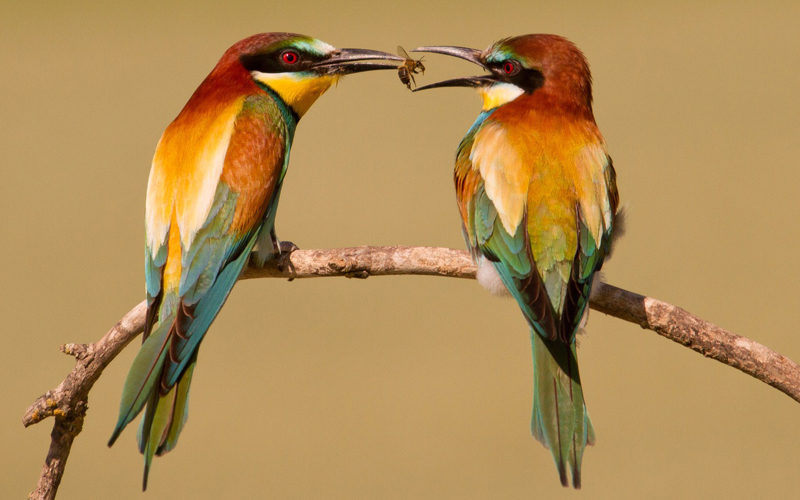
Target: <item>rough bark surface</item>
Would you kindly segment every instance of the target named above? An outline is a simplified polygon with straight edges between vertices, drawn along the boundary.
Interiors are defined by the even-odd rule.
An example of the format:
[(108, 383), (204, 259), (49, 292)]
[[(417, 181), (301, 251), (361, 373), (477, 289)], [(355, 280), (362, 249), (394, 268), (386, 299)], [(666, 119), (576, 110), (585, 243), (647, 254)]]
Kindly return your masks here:
[(105, 368), (143, 329), (146, 306), (144, 300), (130, 311), (98, 341), (90, 345), (76, 344), (68, 344), (61, 346), (61, 351), (76, 358), (76, 366), (63, 382), (57, 387), (38, 398), (27, 410), (23, 418), (23, 424), (27, 427), (50, 417), (56, 418), (51, 436), (51, 444), (36, 489), (28, 497), (32, 499), (54, 499), (64, 471), (74, 438), (81, 432), (88, 403), (88, 393)]
[[(702, 354), (733, 367), (768, 384), (800, 402), (800, 365), (758, 343), (735, 334), (694, 316), (679, 307), (602, 283), (597, 285), (589, 305), (595, 310), (641, 326)], [(106, 366), (143, 330), (146, 307), (144, 300), (130, 311), (98, 341), (90, 345), (68, 344), (60, 347), (64, 353), (76, 356), (76, 366), (63, 382), (37, 399), (27, 410), (22, 423), (27, 427), (50, 417), (55, 418), (50, 447), (36, 490), (28, 497), (35, 500), (55, 498), (74, 439), (81, 431), (87, 408), (89, 391)], [(474, 279), (476, 271), (467, 252), (446, 248), (389, 246), (312, 250), (296, 250), (261, 268), (247, 267), (240, 279), (267, 278), (299, 279), (336, 276), (363, 279), (372, 276), (401, 275), (419, 275)]]
[(590, 306), (598, 311), (641, 326), (691, 349), (703, 355), (733, 367), (756, 378), (781, 391), (800, 403), (800, 365), (759, 343), (733, 333), (697, 317), (681, 308), (653, 298), (647, 297), (606, 284), (601, 284), (593, 294)]

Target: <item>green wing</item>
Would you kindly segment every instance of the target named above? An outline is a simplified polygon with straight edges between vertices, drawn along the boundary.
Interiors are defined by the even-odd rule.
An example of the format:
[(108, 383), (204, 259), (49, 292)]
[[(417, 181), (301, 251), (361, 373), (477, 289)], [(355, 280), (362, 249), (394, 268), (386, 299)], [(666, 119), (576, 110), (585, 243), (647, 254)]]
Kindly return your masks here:
[[(146, 407), (138, 433), (139, 449), (145, 456), (145, 485), (153, 456), (165, 453), (174, 447), (188, 414), (188, 393), (200, 343), (225, 302), (263, 231), (271, 234), (280, 186), (286, 167), (291, 132), (287, 130), (276, 104), (268, 97), (254, 96), (245, 100), (236, 120), (225, 157), (225, 165), (204, 223), (194, 234), (188, 249), (181, 246), (181, 272), (179, 283), (164, 284), (164, 269), (169, 251), (166, 240), (156, 253), (146, 250), (145, 269), (148, 310), (144, 342), (130, 370), (123, 389), (118, 421), (109, 443), (113, 444), (124, 428)], [(226, 171), (232, 181), (226, 183)], [(181, 193), (190, 198), (193, 193)]]
[[(603, 169), (603, 182), (597, 189), (605, 191), (597, 198), (604, 201), (599, 209), (602, 213), (603, 227), (598, 231), (587, 223), (588, 216), (580, 204), (576, 206), (575, 213), (578, 236), (577, 241), (577, 249), (575, 253), (560, 315), (560, 325), (559, 338), (571, 343), (582, 322), (588, 307), (595, 273), (601, 270), (604, 261), (611, 249), (612, 236), (615, 226), (618, 201), (615, 172), (611, 158), (605, 155)], [(600, 232), (599, 242), (595, 238), (592, 232)]]
[(485, 184), (479, 172), (473, 166), (470, 157), (475, 134), (480, 127), (480, 118), (461, 143), (457, 152), (455, 178), (457, 193), (463, 221), (465, 237), (474, 257), (483, 256), (490, 261), (508, 290), (515, 299), (532, 328), (545, 338), (553, 339), (556, 335), (556, 323), (553, 309), (546, 290), (531, 253), (526, 218), (518, 225), (514, 234), (510, 234), (503, 225), (494, 204), (486, 193)]

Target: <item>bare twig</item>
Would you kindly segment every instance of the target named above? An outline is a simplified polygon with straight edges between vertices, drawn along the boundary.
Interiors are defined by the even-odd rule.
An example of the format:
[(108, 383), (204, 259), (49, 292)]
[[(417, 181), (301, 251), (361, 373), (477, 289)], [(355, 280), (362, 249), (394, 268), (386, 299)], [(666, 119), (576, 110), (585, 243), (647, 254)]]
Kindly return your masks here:
[[(774, 387), (800, 402), (800, 365), (758, 343), (732, 333), (696, 317), (681, 308), (609, 285), (599, 284), (590, 301), (593, 309), (641, 326), (750, 375)], [(54, 415), (55, 420), (50, 449), (36, 489), (29, 497), (36, 500), (55, 498), (73, 440), (80, 433), (87, 406), (88, 393), (104, 369), (143, 329), (146, 307), (144, 301), (132, 309), (104, 336), (94, 344), (84, 345), (66, 344), (61, 351), (76, 356), (76, 367), (59, 386), (40, 397), (26, 411), (22, 423), (27, 427)], [(272, 277), (295, 279), (334, 276), (365, 279), (370, 276), (395, 275), (423, 275), (473, 279), (476, 271), (467, 252), (444, 248), (398, 247), (364, 247), (318, 250), (297, 250), (263, 268), (247, 268), (241, 279)]]
[(75, 368), (59, 386), (40, 397), (28, 408), (23, 418), (23, 424), (27, 427), (52, 416), (56, 418), (51, 437), (51, 445), (35, 491), (30, 494), (30, 499), (54, 499), (60, 483), (73, 440), (81, 431), (87, 407), (88, 393), (105, 368), (143, 329), (146, 306), (144, 300), (131, 310), (98, 341), (90, 345), (67, 344), (60, 347), (63, 353), (75, 356), (77, 362)]
[(697, 317), (683, 309), (665, 302), (631, 292), (606, 284), (601, 284), (593, 294), (590, 305), (595, 310), (641, 326), (715, 360), (735, 368), (781, 391), (800, 403), (800, 365), (759, 343), (733, 333)]

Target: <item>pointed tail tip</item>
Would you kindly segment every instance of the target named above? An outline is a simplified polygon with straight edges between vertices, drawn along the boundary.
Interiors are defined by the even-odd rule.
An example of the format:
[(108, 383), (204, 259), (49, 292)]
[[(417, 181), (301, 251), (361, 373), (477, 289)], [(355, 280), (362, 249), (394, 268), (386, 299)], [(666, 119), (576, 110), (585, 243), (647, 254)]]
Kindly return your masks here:
[(113, 445), (130, 422), (132, 420), (126, 417), (128, 416), (120, 416), (120, 417), (117, 423), (107, 444), (109, 448), (113, 446)]
[(147, 488), (149, 472), (149, 464), (145, 464), (143, 476), (142, 487), (142, 491), (145, 492)]
[(569, 487), (569, 483), (567, 475), (567, 473), (565, 465), (562, 460), (558, 464), (558, 470), (560, 481), (563, 487)]
[(581, 489), (581, 475), (580, 470), (573, 470), (572, 473), (572, 485), (574, 489), (579, 490)]
[(118, 429), (115, 429), (107, 444), (108, 448), (112, 447), (120, 435), (122, 430), (123, 429), (116, 428)]
[(559, 476), (561, 484), (563, 487), (567, 488), (571, 487), (577, 490), (581, 489), (581, 474), (579, 470), (571, 470), (572, 480), (571, 485), (567, 473), (566, 468), (561, 464), (558, 468)]

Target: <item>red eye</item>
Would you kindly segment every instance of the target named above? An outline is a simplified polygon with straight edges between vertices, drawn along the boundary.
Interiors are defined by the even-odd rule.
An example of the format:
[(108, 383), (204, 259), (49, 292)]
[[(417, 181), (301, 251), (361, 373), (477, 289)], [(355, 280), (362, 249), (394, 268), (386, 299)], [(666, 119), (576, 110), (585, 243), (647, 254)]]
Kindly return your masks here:
[(293, 64), (297, 63), (299, 59), (299, 55), (295, 52), (291, 51), (286, 51), (288, 52), (284, 52), (281, 56), (283, 62), (287, 64)]
[(511, 75), (515, 74), (518, 70), (518, 67), (516, 63), (512, 61), (508, 61), (503, 64), (503, 70), (507, 75)]

